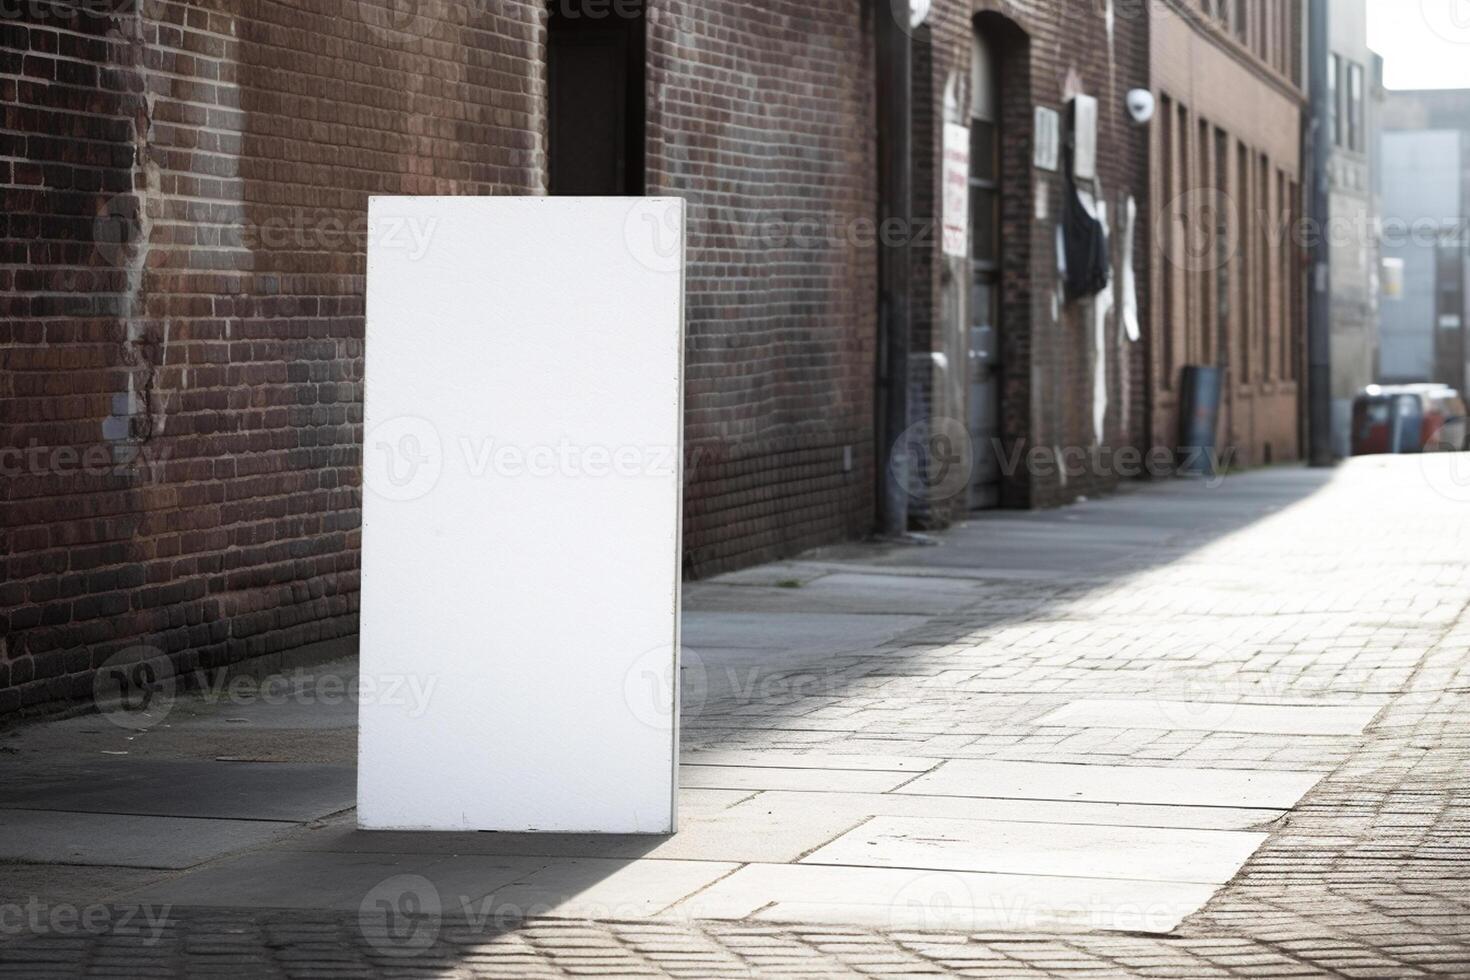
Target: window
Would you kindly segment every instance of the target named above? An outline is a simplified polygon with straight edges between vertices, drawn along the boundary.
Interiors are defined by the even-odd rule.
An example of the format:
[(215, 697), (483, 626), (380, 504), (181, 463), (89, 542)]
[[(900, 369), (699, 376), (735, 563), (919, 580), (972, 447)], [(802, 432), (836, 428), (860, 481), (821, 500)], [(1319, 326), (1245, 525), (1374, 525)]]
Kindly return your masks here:
[(1290, 311), (1291, 335), (1289, 355), (1290, 361), (1290, 379), (1298, 383), (1302, 377), (1302, 364), (1304, 349), (1302, 333), (1305, 326), (1304, 287), (1303, 277), (1298, 264), (1300, 257), (1300, 248), (1295, 230), (1299, 221), (1300, 185), (1294, 181), (1288, 181), (1288, 192), (1291, 205), (1289, 213), (1293, 234), (1286, 239), (1295, 246), (1290, 251), (1287, 273), (1290, 279), (1291, 307)]
[(1250, 298), (1254, 280), (1254, 244), (1252, 236), (1252, 185), (1248, 149), (1242, 144), (1237, 144), (1236, 168), (1238, 213), (1236, 217), (1239, 246), (1236, 259), (1237, 273), (1237, 326), (1234, 332), (1238, 346), (1239, 379), (1248, 383), (1254, 379), (1250, 340), (1253, 316)]
[(1191, 257), (1199, 260), (1198, 289), (1199, 293), (1195, 312), (1189, 322), (1194, 339), (1191, 345), (1191, 357), (1199, 364), (1212, 363), (1213, 358), (1208, 311), (1211, 304), (1211, 292), (1214, 281), (1213, 266), (1217, 258), (1218, 239), (1216, 201), (1205, 196), (1214, 185), (1210, 152), (1212, 145), (1210, 124), (1201, 118), (1198, 124), (1196, 150), (1199, 194), (1202, 200), (1209, 200), (1209, 204), (1197, 218), (1201, 225), (1192, 231), (1203, 254)]
[(1460, 312), (1461, 304), (1460, 297), (1463, 290), (1463, 249), (1455, 240), (1453, 235), (1447, 234), (1442, 236), (1436, 248), (1436, 277), (1439, 299), (1437, 315), (1454, 315)]
[(1339, 91), (1340, 87), (1339, 81), (1342, 59), (1337, 55), (1331, 55), (1327, 65), (1327, 90), (1329, 138), (1332, 144), (1340, 146), (1342, 142), (1341, 108)]
[(1294, 324), (1291, 295), (1291, 251), (1289, 247), (1290, 236), (1282, 232), (1289, 228), (1291, 203), (1286, 197), (1288, 184), (1285, 171), (1276, 169), (1276, 193), (1277, 199), (1276, 224), (1272, 234), (1276, 238), (1279, 295), (1278, 302), (1280, 324), (1277, 336), (1277, 378), (1287, 379), (1290, 366), (1289, 352)]
[(1360, 64), (1352, 63), (1348, 70), (1347, 111), (1348, 145), (1353, 151), (1360, 152), (1364, 151), (1364, 69)]
[(1259, 302), (1257, 344), (1258, 362), (1263, 380), (1274, 380), (1275, 366), (1271, 353), (1274, 331), (1277, 326), (1273, 309), (1276, 272), (1272, 267), (1271, 222), (1277, 202), (1273, 200), (1269, 160), (1264, 153), (1258, 157), (1257, 195), (1259, 226), (1257, 268), (1259, 272), (1257, 294)]
[(1275, 33), (1272, 22), (1270, 4), (1257, 0), (1257, 6), (1260, 12), (1258, 43), (1257, 54), (1261, 59), (1269, 64), (1274, 64), (1275, 52)]
[(1230, 279), (1233, 262), (1230, 252), (1230, 223), (1232, 219), (1228, 205), (1230, 194), (1228, 173), (1229, 161), (1229, 138), (1223, 130), (1217, 128), (1214, 132), (1214, 157), (1218, 212), (1216, 216), (1215, 273), (1215, 357), (1218, 362), (1223, 362), (1228, 358), (1231, 308)]

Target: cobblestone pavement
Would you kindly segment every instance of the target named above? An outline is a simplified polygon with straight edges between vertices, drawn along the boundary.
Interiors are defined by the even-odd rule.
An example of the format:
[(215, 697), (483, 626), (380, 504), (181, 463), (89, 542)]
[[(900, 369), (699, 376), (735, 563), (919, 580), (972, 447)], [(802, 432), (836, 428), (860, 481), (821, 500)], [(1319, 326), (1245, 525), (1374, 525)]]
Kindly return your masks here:
[[(1264, 840), (1200, 909), (1160, 935), (1019, 922), (994, 930), (803, 924), (803, 915), (710, 919), (432, 916), (409, 906), (384, 920), (346, 910), (174, 907), (157, 925), (123, 917), (138, 906), (109, 900), (93, 926), (22, 923), (22, 905), (0, 903), (0, 972), (21, 976), (642, 976), (1375, 977), (1470, 975), (1470, 521), (1470, 488), (1455, 483), (1449, 459), (1357, 459), (1331, 476), (1284, 468), (1231, 479), (1218, 489), (1170, 483), (1044, 515), (996, 515), (947, 534), (940, 548), (844, 548), (690, 587), (685, 608), (709, 618), (711, 643), (687, 657), (685, 759), (697, 777), (760, 756), (799, 770), (803, 757), (886, 759), (885, 771), (911, 763), (924, 780), (969, 763), (1040, 763), (1192, 772), (1311, 773), (1321, 777), (1296, 805), (1263, 808), (1248, 828)], [(721, 639), (720, 627), (746, 616), (833, 615), (854, 610), (854, 588), (888, 589), (952, 595), (917, 620), (901, 619), (903, 596), (861, 608), (874, 622), (869, 634), (819, 637), (772, 657)], [(1287, 713), (1259, 715), (1253, 706), (1286, 706)]]

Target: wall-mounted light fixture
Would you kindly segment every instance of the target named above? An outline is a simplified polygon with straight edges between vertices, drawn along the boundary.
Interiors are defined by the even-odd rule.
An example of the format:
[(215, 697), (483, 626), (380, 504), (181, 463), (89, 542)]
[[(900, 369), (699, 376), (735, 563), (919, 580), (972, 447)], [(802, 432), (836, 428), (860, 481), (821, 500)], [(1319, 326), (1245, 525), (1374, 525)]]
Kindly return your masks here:
[(1126, 97), (1126, 107), (1133, 120), (1140, 125), (1146, 125), (1151, 121), (1155, 113), (1156, 102), (1152, 93), (1146, 89), (1138, 88), (1129, 91)]

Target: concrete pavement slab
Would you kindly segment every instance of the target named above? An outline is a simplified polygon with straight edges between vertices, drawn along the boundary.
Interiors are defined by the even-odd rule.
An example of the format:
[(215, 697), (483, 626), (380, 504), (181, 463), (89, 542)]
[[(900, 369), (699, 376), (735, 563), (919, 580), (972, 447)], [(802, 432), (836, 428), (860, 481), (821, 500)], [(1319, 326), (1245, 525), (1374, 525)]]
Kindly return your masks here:
[(688, 787), (680, 787), (678, 793), (678, 812), (681, 818), (702, 816), (717, 813), (752, 797), (752, 792), (743, 790), (707, 789), (699, 789)]
[(352, 807), (355, 801), (355, 772), (351, 767), (300, 763), (242, 763), (109, 757), (106, 761), (66, 762), (49, 765), (0, 763), (0, 809), (59, 810), (99, 813), (289, 821), (304, 821)]
[(897, 792), (926, 795), (957, 796), (1235, 807), (1290, 808), (1322, 777), (1320, 773), (1237, 769), (1195, 769), (1123, 765), (1094, 765), (1003, 761), (952, 760), (907, 784)]
[(847, 613), (904, 615), (948, 613), (982, 598), (983, 586), (975, 581), (921, 577), (845, 570), (821, 572), (804, 580), (789, 579), (761, 586), (728, 583), (723, 577), (690, 586), (684, 596), (685, 615), (691, 612), (754, 611), (777, 613)]
[(940, 764), (943, 759), (894, 755), (847, 753), (796, 752), (775, 750), (755, 751), (716, 750), (692, 750), (682, 755), (681, 762), (686, 765), (748, 766), (806, 769), (824, 769), (903, 772), (917, 773), (926, 771)]
[[(266, 691), (244, 695), (221, 706), (223, 710), (202, 712), (189, 717), (170, 718), (171, 727), (182, 732), (193, 732), (213, 730), (242, 731), (283, 731), (306, 732), (341, 730), (356, 730), (358, 710), (357, 699), (346, 694), (326, 696), (316, 692), (309, 682), (274, 693)], [(338, 675), (342, 683), (357, 678), (355, 662)]]
[[(312, 853), (272, 849), (239, 856), (126, 893), (121, 899), (131, 903), (188, 906), (359, 910), (375, 890), (391, 892), (416, 889), (432, 893), (443, 911), (450, 911), (502, 885), (528, 875), (549, 863), (545, 858), (402, 854)], [(403, 877), (411, 876), (428, 882), (428, 889)]]
[(748, 797), (744, 803), (719, 810), (682, 812), (678, 833), (671, 836), (633, 835), (496, 833), (427, 833), (384, 831), (361, 831), (345, 823), (305, 831), (277, 844), (279, 849), (349, 853), (388, 853), (534, 856), (559, 858), (576, 857), (620, 859), (646, 858), (738, 862), (764, 861), (775, 862), (793, 861), (856, 826), (867, 817), (834, 808), (786, 808), (777, 814), (760, 802), (760, 795), (742, 794)]
[(1108, 700), (1086, 699), (1072, 702), (1037, 719), (1038, 725), (1135, 729), (1196, 730), (1243, 733), (1318, 736), (1348, 736), (1360, 734), (1381, 709), (1382, 704), (1283, 704), (1131, 699)]
[[(923, 564), (946, 548), (891, 548), (884, 559), (790, 563), (752, 573), (744, 619), (724, 623), (752, 644), (702, 651), (730, 693), (685, 714), (684, 740), (692, 758), (739, 770), (801, 771), (801, 789), (685, 789), (681, 831), (674, 839), (600, 839), (539, 835), (358, 835), (343, 815), (270, 844), (269, 852), (335, 851), (368, 859), (527, 861), (568, 867), (550, 896), (563, 903), (645, 858), (721, 866), (752, 862), (649, 917), (618, 922), (550, 919), (457, 932), (446, 918), (438, 946), (404, 967), (422, 975), (561, 976), (574, 971), (716, 976), (705, 955), (738, 959), (728, 973), (800, 971), (808, 975), (1178, 976), (1464, 974), (1470, 946), (1458, 930), (1466, 905), (1462, 808), (1470, 637), (1463, 602), (1470, 589), (1462, 505), (1425, 485), (1424, 460), (1354, 461), (1331, 475), (1279, 469), (1232, 479), (1215, 491), (1169, 483), (1043, 515), (987, 514), (948, 534), (988, 562), (987, 539), (1048, 554), (1037, 566), (1065, 569), (1071, 538), (1120, 557), (1107, 573)], [(1051, 823), (1060, 842), (1084, 827), (1272, 832), (1228, 885), (791, 863), (882, 817), (1032, 825), (1030, 845), (1003, 848), (1002, 857), (1075, 858), (1033, 836)], [(359, 912), (174, 907), (182, 942), (151, 950), (161, 974), (206, 975), (217, 943), (264, 958), (262, 973), (351, 972), (380, 952), (364, 943)], [(298, 731), (230, 721), (234, 711), (195, 726), (182, 699), (166, 730), (85, 734), (79, 729), (117, 728), (95, 716), (6, 736), (0, 767), (31, 773), (108, 750), (222, 755), (252, 732), (252, 745), (323, 762), (323, 745), (349, 729)], [(877, 642), (834, 620), (842, 645), (824, 640), (819, 620), (766, 609), (804, 596), (823, 617), (863, 593), (856, 585), (819, 596), (825, 576), (872, 573), (978, 587), (978, 601)], [(1310, 735), (1115, 726), (1118, 701), (1169, 702), (1209, 718), (1216, 704), (1364, 705), (1390, 702), (1363, 734)], [(5, 865), (0, 889), (8, 901), (92, 902), (133, 891), (165, 874), (147, 869)], [(61, 953), (116, 971), (117, 936), (0, 935), (0, 967), (22, 976), (81, 974)], [(958, 865), (1002, 840), (925, 823), (924, 842)], [(912, 779), (891, 792), (837, 792), (819, 783), (838, 773)], [(1108, 717), (1054, 725), (1057, 709), (1088, 700), (1106, 702)], [(744, 921), (672, 921), (700, 905), (710, 914)], [(1363, 480), (1368, 467), (1395, 467), (1390, 480)], [(1009, 525), (1039, 520), (1049, 526), (1010, 532)]]
[(856, 821), (872, 816), (925, 817), (976, 820), (1029, 821), (1057, 824), (1095, 824), (1134, 827), (1171, 827), (1207, 830), (1251, 830), (1279, 819), (1287, 810), (1198, 806), (927, 796), (892, 793), (883, 794), (766, 791), (753, 798), (748, 805), (766, 808), (775, 820), (788, 819), (788, 814), (827, 812)]
[(61, 903), (80, 905), (110, 900), (117, 895), (166, 878), (170, 872), (158, 869), (24, 863), (5, 863), (0, 869), (0, 903), (21, 907), (30, 902)]
[(1167, 933), (1208, 900), (1215, 886), (1181, 883), (838, 866), (753, 864), (746, 866), (667, 910), (667, 917), (843, 924), (886, 930), (960, 931), (997, 929), (1010, 931), (1115, 929), (1138, 932)]
[(690, 588), (696, 591), (708, 584), (733, 585), (756, 587), (778, 587), (793, 583), (804, 585), (828, 573), (828, 569), (817, 563), (802, 561), (777, 561), (724, 573), (701, 582), (690, 583)]
[(866, 647), (926, 622), (927, 617), (912, 615), (837, 613), (702, 612), (694, 611), (684, 617), (681, 626), (683, 644), (696, 650), (721, 648), (812, 651), (822, 652)]
[(185, 869), (220, 855), (266, 844), (297, 827), (295, 823), (258, 820), (205, 819), (12, 809), (0, 811), (0, 862), (17, 862), (164, 869)]
[(886, 792), (894, 789), (913, 777), (913, 773), (840, 769), (788, 768), (737, 766), (681, 765), (679, 775), (680, 785), (695, 788), (762, 790), (773, 789), (796, 790), (831, 790), (861, 792)]
[(604, 919), (649, 917), (738, 869), (735, 863), (650, 859), (633, 862), (622, 860), (589, 858), (556, 860), (516, 882), (502, 885), (468, 904), (467, 912), (501, 918), (527, 915)]
[(1267, 837), (1259, 833), (1113, 826), (944, 819), (921, 817), (877, 817), (801, 859), (803, 863), (1043, 875), (1084, 878), (1122, 878), (1220, 885), (1228, 880)]

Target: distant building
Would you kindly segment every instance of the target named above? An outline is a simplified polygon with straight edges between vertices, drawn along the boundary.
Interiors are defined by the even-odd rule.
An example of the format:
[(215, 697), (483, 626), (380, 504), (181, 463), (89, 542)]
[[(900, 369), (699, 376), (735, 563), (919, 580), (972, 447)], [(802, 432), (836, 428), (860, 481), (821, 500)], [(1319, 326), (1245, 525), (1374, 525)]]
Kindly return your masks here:
[(1332, 150), (1328, 163), (1330, 206), (1332, 448), (1337, 456), (1349, 455), (1352, 401), (1356, 393), (1374, 380), (1378, 355), (1378, 203), (1375, 196), (1371, 157), (1376, 143), (1383, 97), (1381, 60), (1366, 47), (1366, 0), (1332, 0), (1329, 28), (1330, 50), (1328, 69), (1329, 122)]
[(1152, 443), (1173, 445), (1179, 426), (1182, 373), (1190, 365), (1220, 367), (1224, 376), (1218, 441), (1239, 464), (1252, 465), (1299, 458), (1302, 445), (1301, 400), (1304, 388), (1304, 269), (1301, 248), (1289, 232), (1301, 214), (1301, 120), (1305, 103), (1303, 38), (1305, 24), (1301, 0), (1269, 4), (1239, 0), (1195, 0), (1151, 5), (1152, 82), (1159, 106), (1153, 125), (1154, 243), (1148, 393)]
[(1470, 310), (1467, 305), (1468, 228), (1470, 224), (1470, 90), (1390, 91), (1385, 101), (1382, 139), (1383, 257), (1402, 269), (1402, 291), (1390, 290), (1381, 305), (1381, 358), (1378, 380), (1388, 383), (1438, 381), (1466, 391), (1467, 376), (1465, 326)]

